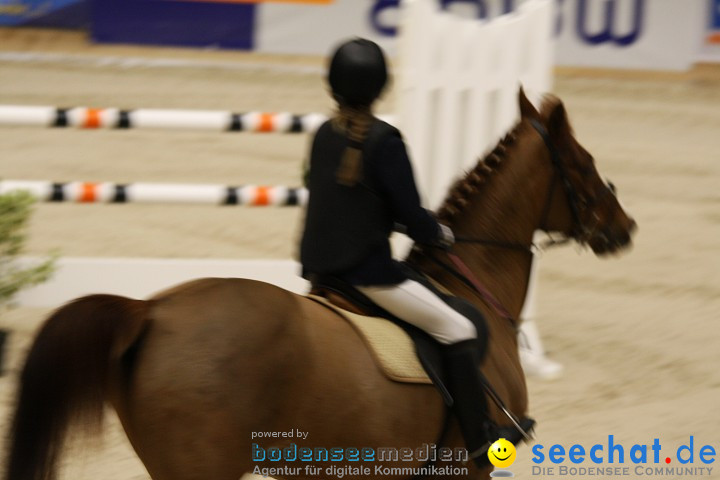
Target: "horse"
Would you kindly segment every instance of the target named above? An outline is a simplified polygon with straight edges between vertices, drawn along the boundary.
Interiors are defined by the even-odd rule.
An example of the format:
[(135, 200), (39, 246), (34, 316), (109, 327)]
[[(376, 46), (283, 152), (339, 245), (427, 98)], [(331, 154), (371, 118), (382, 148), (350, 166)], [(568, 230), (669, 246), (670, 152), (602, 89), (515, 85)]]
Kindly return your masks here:
[[(114, 408), (131, 444), (153, 480), (236, 480), (259, 465), (278, 467), (260, 472), (281, 478), (338, 478), (340, 469), (365, 467), (357, 456), (385, 447), (397, 447), (401, 453), (420, 446), (464, 447), (457, 422), (448, 416), (442, 397), (432, 385), (393, 382), (380, 372), (362, 340), (338, 314), (317, 302), (269, 284), (246, 279), (206, 278), (183, 283), (144, 300), (99, 294), (76, 299), (51, 314), (33, 342), (23, 369), (10, 433), (6, 480), (52, 480), (69, 427), (95, 432), (101, 425), (105, 402)], [(457, 240), (451, 252), (415, 245), (406, 263), (484, 313), (490, 344), (481, 370), (509, 412), (520, 419), (527, 413), (528, 397), (516, 341), (518, 319), (528, 282), (533, 254), (532, 235), (539, 229), (589, 247), (597, 255), (613, 254), (629, 246), (636, 223), (620, 206), (613, 186), (600, 178), (591, 155), (576, 141), (562, 101), (549, 94), (538, 111), (519, 90), (520, 120), (495, 148), (451, 188), (436, 216), (454, 230)], [(425, 461), (403, 457), (385, 465), (394, 478), (410, 478)], [(321, 463), (323, 469), (296, 460), (298, 446), (304, 455), (329, 449), (341, 461)], [(487, 478), (492, 467), (478, 468), (453, 456), (448, 458), (470, 478)], [(498, 425), (510, 425), (505, 413), (492, 403), (490, 415)], [(351, 476), (362, 479), (379, 476), (376, 471), (360, 469)], [(433, 478), (452, 476), (445, 469), (424, 475)]]

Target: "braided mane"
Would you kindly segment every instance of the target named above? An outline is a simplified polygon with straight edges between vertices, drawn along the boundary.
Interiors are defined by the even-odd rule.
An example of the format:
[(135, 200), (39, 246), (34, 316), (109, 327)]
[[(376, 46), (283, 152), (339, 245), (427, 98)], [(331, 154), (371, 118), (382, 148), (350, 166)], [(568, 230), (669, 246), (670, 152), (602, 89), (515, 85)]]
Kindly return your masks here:
[[(484, 185), (488, 182), (490, 177), (501, 165), (507, 156), (508, 147), (516, 142), (520, 130), (523, 125), (523, 118), (498, 143), (495, 148), (482, 159), (478, 161), (477, 165), (464, 176), (453, 184), (446, 198), (437, 212), (437, 219), (448, 224), (464, 210), (469, 202), (469, 197), (479, 192)], [(547, 95), (542, 98), (541, 117), (550, 112), (560, 103), (559, 99), (552, 95)]]
[(441, 221), (446, 222), (450, 222), (460, 213), (464, 210), (468, 203), (468, 198), (472, 195), (479, 192), (507, 156), (507, 151), (509, 146), (515, 143), (521, 123), (519, 123), (502, 139), (491, 152), (487, 154), (485, 158), (478, 161), (477, 165), (462, 178), (456, 181), (451, 188), (446, 198), (437, 213), (437, 218)]

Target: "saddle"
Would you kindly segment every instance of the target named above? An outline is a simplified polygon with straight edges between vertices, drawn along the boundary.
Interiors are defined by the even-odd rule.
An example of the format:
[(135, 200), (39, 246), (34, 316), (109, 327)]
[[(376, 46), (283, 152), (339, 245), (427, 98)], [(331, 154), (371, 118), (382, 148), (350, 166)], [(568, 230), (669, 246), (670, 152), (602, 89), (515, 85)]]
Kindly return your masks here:
[[(433, 384), (439, 392), (447, 406), (452, 406), (453, 402), (452, 396), (445, 385), (442, 359), (439, 343), (422, 330), (396, 317), (376, 305), (368, 298), (352, 286), (334, 277), (312, 276), (311, 281), (312, 287), (308, 298), (333, 310), (350, 323), (368, 347), (382, 372), (391, 380), (406, 383)], [(423, 276), (416, 272), (407, 272), (410, 278), (423, 284), (457, 311), (472, 321), (481, 332), (485, 330), (483, 316), (473, 306), (463, 299), (445, 294)]]

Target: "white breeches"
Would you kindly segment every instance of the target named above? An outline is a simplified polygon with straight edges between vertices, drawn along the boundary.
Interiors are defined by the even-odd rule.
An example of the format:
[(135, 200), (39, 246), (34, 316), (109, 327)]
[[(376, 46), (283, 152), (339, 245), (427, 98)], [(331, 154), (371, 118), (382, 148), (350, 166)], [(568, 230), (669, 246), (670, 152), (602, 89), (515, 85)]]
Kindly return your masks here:
[(356, 288), (379, 306), (395, 316), (421, 329), (443, 344), (451, 344), (466, 340), (477, 338), (477, 332), (475, 327), (469, 319), (457, 312), (439, 298), (430, 290), (418, 282), (411, 280), (406, 280), (400, 284), (391, 286), (357, 286)]

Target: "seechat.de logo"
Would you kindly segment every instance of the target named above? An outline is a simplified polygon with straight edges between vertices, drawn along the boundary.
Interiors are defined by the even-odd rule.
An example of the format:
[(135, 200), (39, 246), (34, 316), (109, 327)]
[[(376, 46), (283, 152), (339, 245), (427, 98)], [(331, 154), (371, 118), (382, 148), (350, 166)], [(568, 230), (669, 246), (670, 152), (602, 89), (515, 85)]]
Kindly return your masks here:
[(678, 446), (667, 446), (662, 444), (659, 438), (654, 438), (651, 443), (638, 443), (630, 445), (617, 441), (614, 435), (607, 435), (607, 442), (599, 442), (590, 446), (579, 444), (567, 445), (557, 444), (549, 445), (537, 444), (532, 447), (532, 474), (544, 477), (556, 476), (585, 477), (602, 475), (615, 477), (626, 476), (666, 477), (709, 476), (713, 472), (716, 454), (715, 446), (699, 443), (691, 434), (689, 440)]

